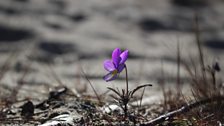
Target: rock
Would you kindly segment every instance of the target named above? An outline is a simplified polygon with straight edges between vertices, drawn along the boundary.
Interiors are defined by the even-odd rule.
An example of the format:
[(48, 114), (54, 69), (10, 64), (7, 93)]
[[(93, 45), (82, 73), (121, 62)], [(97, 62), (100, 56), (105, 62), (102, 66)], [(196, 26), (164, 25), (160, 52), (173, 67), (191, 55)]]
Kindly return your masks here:
[(119, 108), (121, 107), (115, 104), (110, 104), (112, 105), (107, 105), (101, 108), (104, 113), (109, 113), (117, 111), (119, 113), (121, 113), (123, 111), (122, 108)]
[(18, 41), (30, 38), (33, 36), (31, 31), (23, 29), (18, 29), (10, 27), (2, 26), (0, 24), (0, 42), (18, 42)]
[(79, 13), (75, 14), (69, 17), (75, 22), (82, 22), (86, 20), (87, 18), (87, 16), (82, 13)]
[(214, 50), (215, 52), (215, 50), (224, 51), (224, 39), (220, 39), (214, 38), (213, 39), (207, 40), (204, 44), (205, 46), (209, 48)]
[(173, 3), (180, 6), (189, 7), (203, 7), (207, 5), (208, 5), (208, 1), (206, 0), (172, 0)]
[(33, 116), (34, 112), (34, 108), (35, 108), (32, 102), (31, 101), (27, 101), (21, 108), (22, 108), (21, 115), (22, 116), (24, 116), (26, 118), (31, 118)]
[(73, 114), (75, 113), (71, 114), (63, 114), (55, 117), (43, 124), (39, 125), (40, 126), (56, 126), (60, 125), (65, 126), (69, 126), (76, 125), (76, 123), (82, 119), (82, 116), (77, 113)]
[(169, 27), (165, 26), (166, 25), (161, 22), (161, 21), (153, 19), (145, 18), (143, 18), (143, 19), (139, 21), (139, 27), (146, 32), (149, 31), (165, 30), (169, 29), (167, 28)]
[(39, 46), (40, 49), (50, 54), (57, 55), (61, 55), (70, 53), (74, 53), (76, 51), (75, 49), (75, 45), (73, 44), (68, 43), (64, 42), (52, 41), (54, 42), (50, 41), (43, 41), (41, 42), (40, 42), (38, 46)]

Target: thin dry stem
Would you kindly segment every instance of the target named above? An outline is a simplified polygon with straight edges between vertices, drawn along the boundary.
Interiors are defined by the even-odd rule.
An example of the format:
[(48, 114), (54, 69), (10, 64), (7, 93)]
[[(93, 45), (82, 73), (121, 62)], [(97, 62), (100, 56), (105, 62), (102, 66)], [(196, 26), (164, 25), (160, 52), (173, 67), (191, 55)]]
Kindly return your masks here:
[(94, 92), (94, 93), (96, 96), (99, 103), (101, 103), (101, 101), (100, 97), (94, 87), (89, 79), (82, 68), (81, 66), (81, 71), (85, 78), (87, 80), (91, 87)]
[(48, 68), (49, 68), (52, 75), (55, 80), (56, 80), (59, 85), (64, 86), (64, 85), (61, 80), (53, 69), (51, 64), (47, 64)]
[(165, 114), (158, 117), (154, 119), (149, 121), (142, 124), (140, 125), (143, 126), (153, 126), (157, 124), (159, 124), (163, 122), (167, 119), (171, 118), (178, 115), (183, 114), (190, 111), (191, 110), (200, 106), (213, 103), (216, 102), (222, 102), (220, 101), (224, 102), (224, 97), (220, 96), (216, 96), (218, 97), (209, 98), (199, 101), (197, 101), (191, 104), (187, 105), (184, 106), (178, 109)]
[(199, 18), (197, 12), (195, 12), (194, 21), (195, 19), (195, 33), (197, 48), (198, 46), (199, 55), (200, 61), (199, 59), (201, 66), (201, 71), (204, 83), (205, 87), (207, 85), (206, 80), (206, 74), (205, 70), (204, 57), (201, 45), (200, 34), (199, 22)]
[(13, 53), (9, 55), (9, 56), (5, 61), (1, 68), (0, 73), (0, 82), (4, 76), (9, 69), (10, 63), (13, 61), (11, 60), (15, 58), (16, 55), (17, 57), (16, 53), (13, 52)]
[(177, 43), (177, 84), (176, 82), (177, 86), (177, 95), (180, 95), (181, 93), (181, 88), (180, 75), (180, 65), (181, 61), (180, 56), (180, 49), (179, 40)]

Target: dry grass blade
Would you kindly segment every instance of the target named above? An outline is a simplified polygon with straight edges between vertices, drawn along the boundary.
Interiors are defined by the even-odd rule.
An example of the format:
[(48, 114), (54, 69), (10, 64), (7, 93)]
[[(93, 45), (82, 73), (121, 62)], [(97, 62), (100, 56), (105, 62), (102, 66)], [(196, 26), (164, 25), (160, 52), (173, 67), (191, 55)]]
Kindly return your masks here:
[(181, 57), (180, 50), (180, 46), (179, 41), (178, 39), (177, 46), (177, 83), (176, 81), (177, 87), (177, 93), (178, 95), (181, 94), (181, 88), (180, 75), (180, 68), (181, 60), (180, 55)]
[(53, 77), (57, 82), (59, 84), (62, 86), (64, 86), (64, 85), (61, 80), (53, 69), (51, 64), (48, 64), (48, 66), (50, 70), (51, 74)]
[(16, 101), (17, 96), (18, 92), (22, 87), (24, 84), (25, 77), (27, 76), (31, 67), (32, 63), (33, 62), (30, 62), (25, 69), (25, 70), (20, 79), (19, 79), (17, 84), (19, 84), (15, 87), (17, 88), (14, 88), (11, 94), (11, 97), (13, 101)]
[(0, 70), (0, 81), (1, 81), (5, 74), (9, 69), (10, 64), (12, 61), (17, 55), (14, 51), (13, 53), (11, 53), (7, 59), (5, 61)]
[(199, 20), (198, 14), (199, 13), (195, 12), (194, 21), (195, 19), (195, 31), (196, 43), (198, 48), (200, 61), (201, 68), (201, 72), (205, 86), (206, 86), (206, 74), (205, 70), (204, 57), (201, 45), (200, 35)]
[(143, 96), (145, 92), (145, 88), (144, 86), (142, 93), (141, 94), (140, 101), (140, 105), (139, 105), (141, 108), (142, 104)]
[(92, 89), (93, 90), (95, 95), (96, 95), (98, 102), (101, 103), (101, 101), (100, 97), (93, 86), (90, 80), (89, 80), (82, 67), (80, 65), (81, 71), (83, 75), (90, 85)]

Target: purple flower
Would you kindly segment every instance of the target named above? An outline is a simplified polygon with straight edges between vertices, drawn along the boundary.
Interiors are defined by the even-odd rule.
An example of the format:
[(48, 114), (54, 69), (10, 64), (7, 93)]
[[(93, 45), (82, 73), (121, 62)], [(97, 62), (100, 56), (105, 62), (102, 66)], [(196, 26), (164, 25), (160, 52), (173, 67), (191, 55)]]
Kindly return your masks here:
[(118, 74), (125, 68), (125, 61), (127, 60), (128, 56), (128, 50), (126, 50), (122, 52), (121, 51), (119, 48), (117, 48), (113, 50), (112, 56), (112, 60), (106, 60), (104, 61), (104, 65), (105, 71), (106, 69), (109, 73), (103, 77), (104, 80), (108, 82), (109, 81), (111, 81), (117, 78)]

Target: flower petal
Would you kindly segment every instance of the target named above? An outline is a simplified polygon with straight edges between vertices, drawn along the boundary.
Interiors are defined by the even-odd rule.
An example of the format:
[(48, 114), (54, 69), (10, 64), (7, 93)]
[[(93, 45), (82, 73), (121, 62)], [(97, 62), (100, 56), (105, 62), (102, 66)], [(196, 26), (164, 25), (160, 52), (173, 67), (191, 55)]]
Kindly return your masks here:
[(119, 65), (117, 71), (118, 69), (118, 73), (122, 72), (123, 68), (124, 70), (125, 64), (121, 64)]
[(118, 48), (117, 48), (113, 50), (112, 57), (113, 62), (115, 66), (115, 68), (118, 68), (119, 64), (121, 60), (120, 53), (121, 55), (121, 50)]
[(115, 70), (115, 67), (112, 61), (110, 60), (105, 60), (104, 63), (104, 69), (110, 72), (111, 72)]
[(117, 78), (118, 74), (113, 74), (113, 72), (111, 72), (109, 73), (103, 77), (103, 78), (106, 82), (111, 81)]
[(120, 54), (121, 59), (120, 64), (124, 64), (128, 57), (129, 52), (130, 51), (126, 50)]

